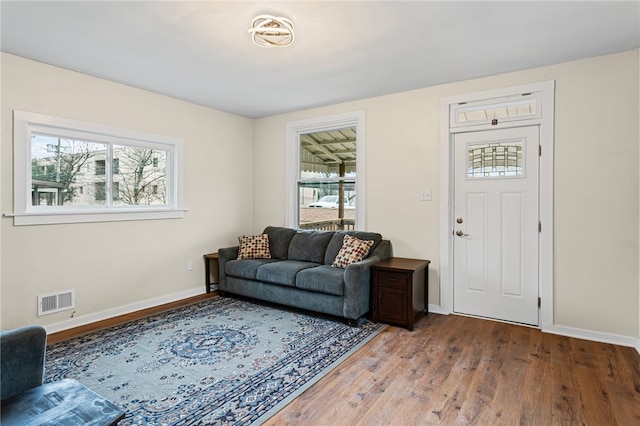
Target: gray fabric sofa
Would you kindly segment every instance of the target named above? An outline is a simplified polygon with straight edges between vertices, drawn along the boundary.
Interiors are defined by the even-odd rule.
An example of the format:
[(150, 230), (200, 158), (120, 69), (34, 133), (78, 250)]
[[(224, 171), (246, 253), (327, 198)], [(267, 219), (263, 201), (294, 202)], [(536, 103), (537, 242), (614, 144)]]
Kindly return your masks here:
[[(268, 235), (271, 259), (238, 259), (238, 246), (219, 249), (219, 289), (222, 295), (229, 293), (345, 318), (351, 322), (356, 322), (370, 310), (370, 265), (391, 256), (391, 243), (387, 240), (383, 240), (381, 234), (359, 231), (311, 231), (269, 226), (263, 232)], [(345, 234), (374, 242), (365, 258), (344, 268), (331, 267), (332, 263), (342, 246), (342, 242)]]

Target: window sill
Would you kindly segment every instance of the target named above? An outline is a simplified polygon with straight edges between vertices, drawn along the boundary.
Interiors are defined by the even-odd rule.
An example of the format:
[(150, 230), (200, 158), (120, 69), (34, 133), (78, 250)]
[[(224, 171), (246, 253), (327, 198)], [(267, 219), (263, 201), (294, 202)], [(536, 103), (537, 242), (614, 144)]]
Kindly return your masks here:
[(15, 226), (59, 224), (125, 221), (164, 219), (178, 219), (183, 218), (185, 210), (179, 209), (164, 209), (160, 210), (131, 211), (133, 210), (91, 212), (50, 212), (3, 214), (3, 217), (13, 217)]

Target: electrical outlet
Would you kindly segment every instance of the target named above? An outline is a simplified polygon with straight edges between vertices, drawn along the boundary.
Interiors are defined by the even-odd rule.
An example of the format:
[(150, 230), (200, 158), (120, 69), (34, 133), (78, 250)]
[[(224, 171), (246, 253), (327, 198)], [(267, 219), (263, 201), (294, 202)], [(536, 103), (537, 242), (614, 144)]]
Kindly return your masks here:
[(188, 271), (192, 271), (193, 269), (193, 261), (189, 260), (188, 262), (187, 260), (187, 269)]
[(432, 193), (431, 190), (423, 190), (420, 194), (420, 200), (423, 201), (431, 201), (431, 197)]

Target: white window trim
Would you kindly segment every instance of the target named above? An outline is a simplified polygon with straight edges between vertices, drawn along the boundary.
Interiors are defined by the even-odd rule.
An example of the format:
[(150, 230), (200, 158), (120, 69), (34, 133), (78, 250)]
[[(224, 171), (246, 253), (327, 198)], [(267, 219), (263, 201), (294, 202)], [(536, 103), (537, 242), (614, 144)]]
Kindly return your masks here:
[[(182, 188), (182, 140), (178, 138), (120, 128), (34, 113), (13, 110), (14, 130), (14, 212), (4, 216), (14, 216), (14, 226), (72, 223), (140, 220), (183, 218), (184, 215)], [(31, 132), (37, 132), (53, 134), (60, 133), (86, 138), (106, 138), (111, 142), (130, 144), (135, 141), (135, 146), (161, 146), (169, 152), (171, 163), (167, 167), (167, 173), (169, 177), (167, 182), (168, 204), (163, 206), (74, 207), (70, 208), (61, 207), (32, 206), (30, 198), (31, 184)]]
[(448, 314), (453, 313), (453, 275), (452, 270), (453, 248), (453, 238), (452, 233), (454, 222), (452, 207), (453, 180), (451, 163), (452, 153), (451, 137), (454, 133), (468, 131), (469, 129), (450, 127), (450, 116), (451, 106), (463, 102), (471, 102), (511, 96), (516, 94), (539, 92), (541, 97), (541, 117), (529, 120), (500, 123), (495, 126), (488, 124), (473, 126), (473, 130), (478, 130), (519, 126), (523, 123), (538, 124), (540, 128), (540, 144), (542, 152), (539, 165), (539, 217), (541, 224), (541, 231), (539, 235), (539, 296), (541, 300), (539, 315), (539, 327), (543, 331), (553, 325), (554, 289), (553, 263), (554, 209), (553, 197), (554, 189), (554, 131), (555, 81), (551, 80), (507, 88), (454, 96), (441, 99), (440, 176), (441, 201), (440, 206), (440, 306), (433, 309), (439, 313)]
[(298, 205), (297, 186), (300, 169), (300, 135), (310, 133), (326, 131), (349, 127), (356, 127), (356, 187), (357, 200), (356, 213), (356, 230), (365, 230), (365, 123), (365, 111), (355, 111), (355, 112), (304, 120), (286, 122), (286, 158), (285, 191), (286, 199), (285, 226), (294, 228), (298, 226)]

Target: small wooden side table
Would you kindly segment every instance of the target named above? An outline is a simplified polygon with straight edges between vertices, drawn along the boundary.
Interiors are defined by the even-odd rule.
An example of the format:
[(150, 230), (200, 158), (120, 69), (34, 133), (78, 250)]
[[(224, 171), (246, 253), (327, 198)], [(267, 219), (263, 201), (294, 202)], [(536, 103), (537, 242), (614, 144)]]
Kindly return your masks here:
[(379, 321), (405, 326), (408, 330), (413, 331), (415, 323), (420, 316), (428, 312), (428, 270), (429, 260), (413, 259), (393, 257), (381, 261), (371, 266), (372, 274), (372, 320)]
[[(204, 254), (205, 268), (205, 280), (206, 292), (209, 293), (211, 292), (211, 284), (216, 284), (219, 282), (218, 279), (219, 274), (218, 267), (218, 252), (214, 253)], [(213, 272), (213, 280), (211, 275)], [(212, 263), (214, 264), (212, 269)]]

